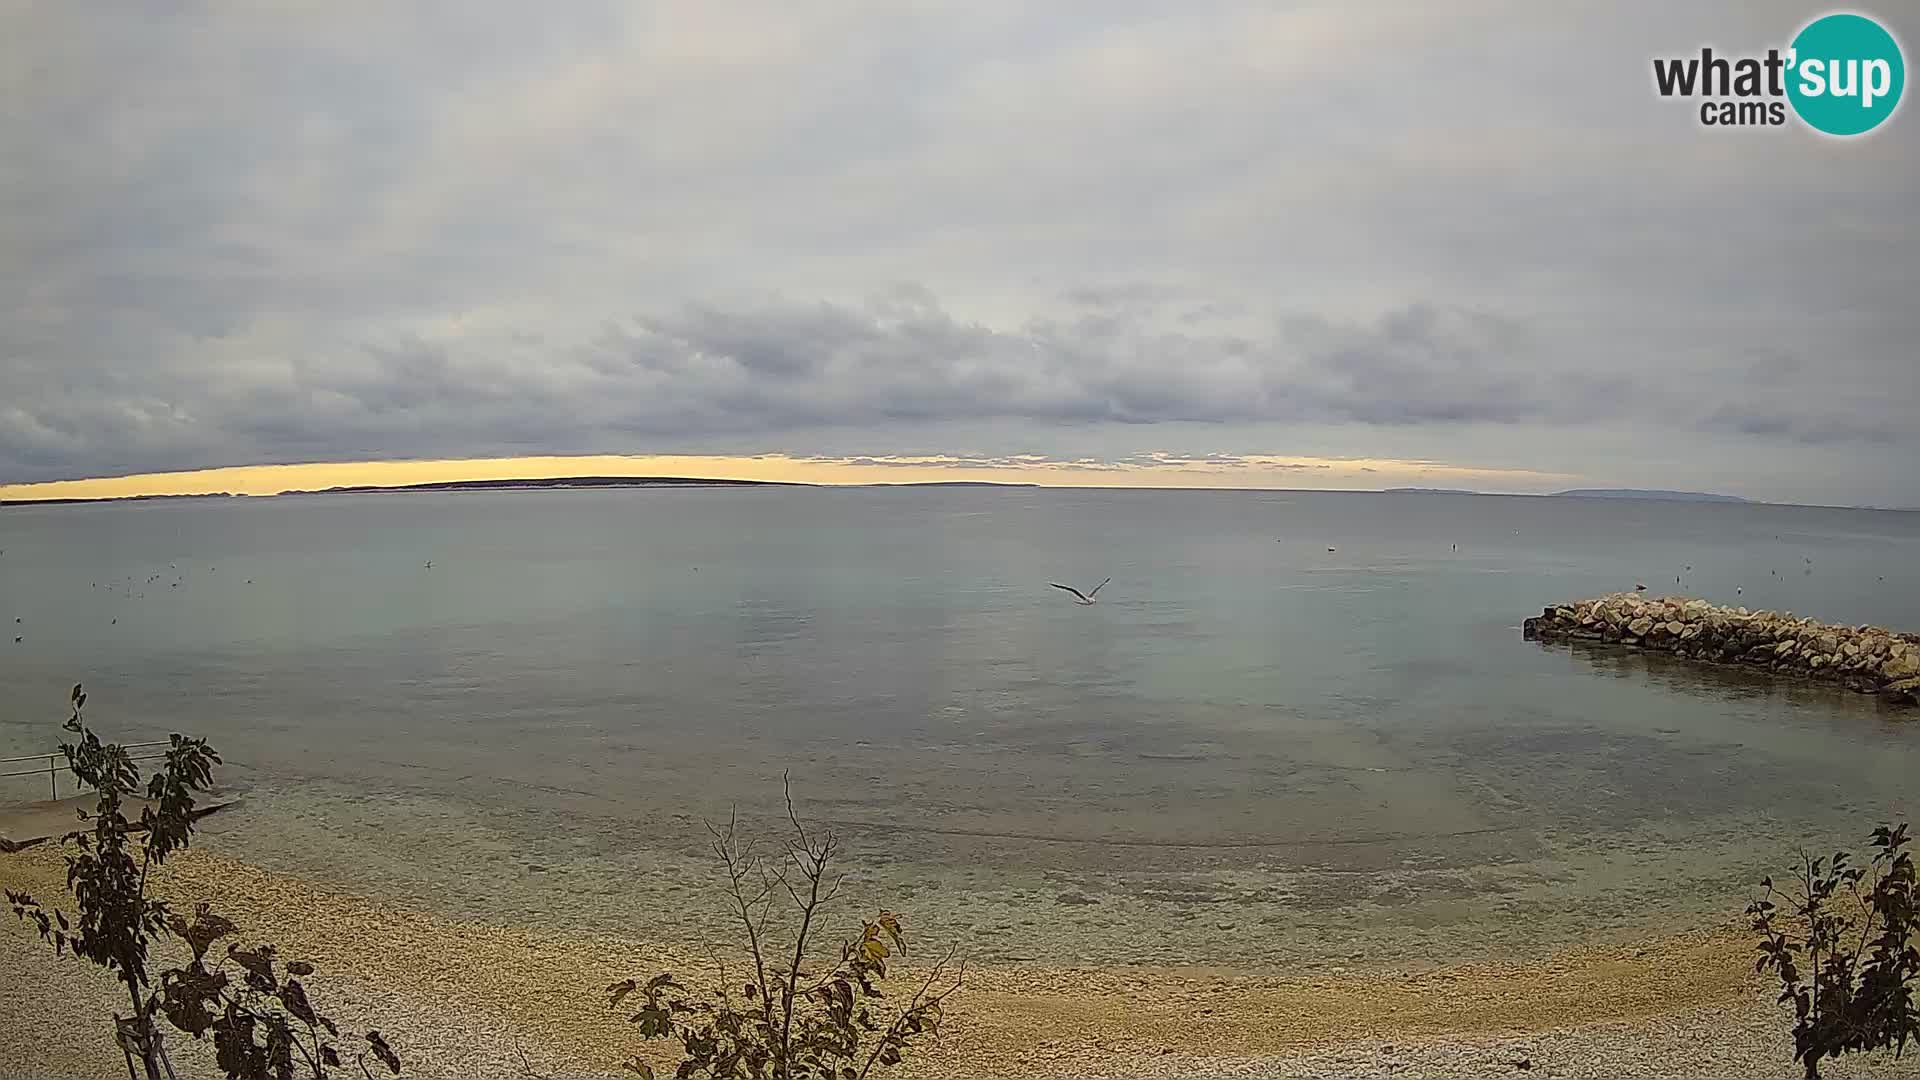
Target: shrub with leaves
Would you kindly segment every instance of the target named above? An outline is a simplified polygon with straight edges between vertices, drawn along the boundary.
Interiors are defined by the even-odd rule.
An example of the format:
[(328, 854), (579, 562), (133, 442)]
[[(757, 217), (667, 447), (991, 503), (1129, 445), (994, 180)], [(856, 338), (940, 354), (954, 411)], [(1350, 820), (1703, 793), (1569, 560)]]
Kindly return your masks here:
[(1836, 852), (1829, 861), (1801, 855), (1801, 866), (1789, 890), (1778, 889), (1770, 876), (1762, 884), (1767, 893), (1746, 909), (1760, 940), (1756, 971), (1775, 973), (1782, 987), (1779, 1002), (1793, 1005), (1795, 1056), (1808, 1080), (1818, 1080), (1821, 1061), (1850, 1053), (1892, 1048), (1900, 1057), (1909, 1041), (1920, 1042), (1920, 1010), (1916, 1010), (1915, 989), (1920, 976), (1920, 890), (1908, 844), (1908, 825), (1877, 828), (1872, 835), (1873, 857), (1867, 866), (1854, 866), (1847, 852)]
[[(883, 910), (835, 949), (817, 955), (822, 920), (837, 898), (842, 879), (832, 870), (840, 849), (832, 831), (810, 834), (795, 814), (789, 791), (787, 806), (790, 831), (777, 858), (763, 860), (740, 840), (736, 817), (723, 828), (711, 826), (713, 853), (724, 868), (726, 897), (751, 969), (737, 986), (721, 969), (719, 987), (695, 994), (666, 973), (646, 981), (624, 980), (608, 988), (615, 1009), (637, 997), (640, 1009), (630, 1016), (644, 1038), (678, 1040), (684, 1056), (674, 1075), (722, 1080), (860, 1080), (901, 1061), (915, 1042), (938, 1034), (944, 1001), (959, 988), (963, 971), (955, 966), (953, 949), (932, 964), (904, 1002), (890, 1006), (882, 989), (890, 959), (906, 956), (908, 943), (899, 916)], [(652, 1067), (636, 1054), (624, 1067), (646, 1080), (655, 1078)], [(775, 929), (776, 910), (786, 915)]]
[[(228, 1078), (328, 1077), (328, 1070), (342, 1067), (338, 1025), (314, 1009), (300, 980), (315, 974), (311, 963), (291, 961), (276, 970), (277, 950), (269, 943), (248, 950), (230, 944), (222, 960), (209, 967), (207, 957), (211, 943), (236, 932), (234, 925), (200, 904), (191, 923), (173, 917), (169, 927), (192, 948), (192, 960), (186, 967), (163, 973), (160, 998), (161, 1013), (176, 1028), (200, 1039), (211, 1033), (218, 1064)], [(368, 1032), (355, 1060), (361, 1074), (370, 1074), (370, 1058), (397, 1075), (401, 1066), (396, 1054), (377, 1030)]]
[[(314, 973), (311, 965), (295, 961), (276, 973), (273, 945), (244, 950), (231, 944), (221, 960), (209, 967), (206, 959), (213, 944), (238, 932), (234, 924), (200, 903), (189, 921), (149, 891), (149, 873), (192, 841), (197, 793), (208, 791), (219, 756), (205, 740), (172, 734), (163, 765), (146, 783), (147, 803), (134, 823), (126, 818), (126, 803), (141, 790), (140, 771), (121, 744), (103, 743), (84, 721), (85, 691), (75, 684), (65, 728), (79, 739), (60, 745), (75, 778), (98, 793), (89, 829), (68, 838), (76, 851), (66, 856), (67, 884), (78, 914), (47, 908), (28, 893), (8, 890), (5, 896), (17, 917), (34, 925), (57, 954), (70, 954), (107, 969), (126, 988), (131, 1014), (114, 1016), (116, 1038), (126, 1058), (129, 1076), (138, 1080), (135, 1063), (148, 1080), (176, 1077), (157, 1019), (197, 1038), (212, 1034), (218, 1063), (229, 1080), (323, 1080), (341, 1064), (336, 1025), (313, 1010), (300, 979)], [(187, 943), (192, 958), (185, 967), (163, 970), (155, 981), (148, 970), (152, 943), (170, 936)], [(397, 1075), (401, 1062), (376, 1030), (355, 1060), (365, 1074), (370, 1056)]]

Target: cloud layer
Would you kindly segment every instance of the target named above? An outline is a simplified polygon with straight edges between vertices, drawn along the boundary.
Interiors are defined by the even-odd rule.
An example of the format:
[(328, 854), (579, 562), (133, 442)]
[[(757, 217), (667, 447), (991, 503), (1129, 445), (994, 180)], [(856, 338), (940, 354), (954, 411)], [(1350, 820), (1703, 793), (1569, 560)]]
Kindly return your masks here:
[(1841, 144), (1799, 131), (1711, 131), (1649, 89), (1651, 56), (1779, 44), (1807, 15), (1789, 4), (1695, 5), (1651, 19), (1599, 5), (1575, 16), (1524, 6), (1343, 5), (809, 5), (574, 5), (536, 18), (512, 4), (301, 13), (163, 5), (140, 17), (30, 4), (0, 46), (7, 162), (0, 169), (0, 483), (253, 463), (557, 453), (764, 453), (1125, 459), (1145, 453), (1399, 457), (1575, 473), (1595, 483), (1719, 488), (1762, 497), (1920, 504), (1919, 368), (1913, 361), (1920, 129), (1905, 112), (1870, 139)]

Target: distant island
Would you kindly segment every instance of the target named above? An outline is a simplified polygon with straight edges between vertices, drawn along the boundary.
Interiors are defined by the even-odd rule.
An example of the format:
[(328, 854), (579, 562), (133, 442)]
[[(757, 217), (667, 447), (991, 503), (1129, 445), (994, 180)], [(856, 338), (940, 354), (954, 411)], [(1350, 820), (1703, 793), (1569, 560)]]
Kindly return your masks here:
[(581, 476), (575, 477), (447, 481), (390, 486), (372, 485), (337, 486), (323, 489), (282, 491), (280, 495), (313, 495), (369, 493), (404, 493), (497, 490), (595, 488), (679, 487), (699, 486), (718, 487), (794, 487), (811, 485), (787, 482), (750, 480), (653, 476)]
[(1475, 495), (1482, 494), (1481, 492), (1463, 489), (1436, 488), (1424, 487), (1397, 487), (1384, 489), (1384, 493), (1407, 494), (1436, 494), (1459, 495)]
[(96, 497), (76, 497), (0, 500), (0, 506), (66, 505), (105, 502), (198, 500), (244, 498), (248, 496), (225, 492), (211, 493), (183, 494), (154, 494)]
[[(798, 482), (666, 476), (576, 476), (549, 478), (490, 479), (429, 482), (403, 485), (357, 485), (312, 489), (291, 489), (278, 492), (276, 496), (302, 496), (348, 494), (385, 494), (556, 489), (602, 489), (680, 487), (817, 487), (821, 485)], [(206, 494), (181, 494), (0, 500), (0, 506), (56, 505), (138, 501), (167, 501), (244, 498), (248, 496), (222, 492)], [(1039, 484), (984, 481), (925, 481), (892, 483), (886, 482), (844, 486), (891, 488), (1038, 488)]]
[(1621, 489), (1573, 489), (1553, 493), (1555, 497), (1569, 497), (1607, 499), (1627, 499), (1684, 502), (1745, 503), (1751, 502), (1744, 498), (1720, 494), (1664, 490), (1619, 488)]

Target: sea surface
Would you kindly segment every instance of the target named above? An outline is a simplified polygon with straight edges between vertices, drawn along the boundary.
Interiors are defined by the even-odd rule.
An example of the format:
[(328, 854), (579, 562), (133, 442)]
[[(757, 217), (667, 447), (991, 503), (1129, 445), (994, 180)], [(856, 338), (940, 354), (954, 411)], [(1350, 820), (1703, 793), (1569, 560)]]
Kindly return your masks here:
[[(1518, 624), (1546, 604), (1632, 587), (1920, 631), (1920, 514), (1787, 507), (1431, 494), (980, 489), (753, 489), (513, 491), (4, 508), (0, 527), (0, 757), (52, 749), (71, 683), (86, 683), (92, 724), (127, 741), (184, 731), (212, 738), (238, 805), (204, 821), (203, 845), (354, 893), (483, 921), (704, 941), (719, 934), (705, 823), (736, 815), (746, 832), (778, 839), (785, 774), (802, 817), (845, 841), (849, 904), (891, 905), (927, 938), (958, 942), (976, 962), (1277, 967), (1444, 964), (1726, 922), (1797, 846), (1857, 845), (1875, 822), (1920, 816), (1920, 716), (1857, 695), (1601, 648), (1523, 642)], [(45, 776), (0, 781), (0, 801), (44, 798)], [(1089, 587), (1110, 576), (1096, 606), (1082, 608), (1048, 582)]]

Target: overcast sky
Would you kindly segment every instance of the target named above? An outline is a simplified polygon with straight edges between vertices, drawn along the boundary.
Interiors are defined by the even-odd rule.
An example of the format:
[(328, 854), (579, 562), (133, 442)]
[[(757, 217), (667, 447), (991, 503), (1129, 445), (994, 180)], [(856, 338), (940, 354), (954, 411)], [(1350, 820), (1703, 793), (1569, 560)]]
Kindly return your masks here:
[[(1879, 132), (1842, 142), (1800, 128), (1715, 130), (1652, 91), (1651, 57), (1781, 47), (1819, 8), (1801, 4), (905, 2), (304, 4), (104, 5), (0, 4), (0, 484), (265, 463), (582, 454), (670, 454), (1160, 463), (1204, 458), (1407, 459), (1485, 472), (1484, 487), (1631, 486), (1705, 489), (1793, 501), (1920, 505), (1920, 234), (1920, 120), (1910, 102)], [(1877, 12), (1914, 53), (1920, 20), (1891, 3)]]

